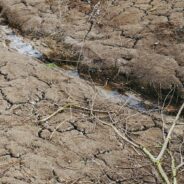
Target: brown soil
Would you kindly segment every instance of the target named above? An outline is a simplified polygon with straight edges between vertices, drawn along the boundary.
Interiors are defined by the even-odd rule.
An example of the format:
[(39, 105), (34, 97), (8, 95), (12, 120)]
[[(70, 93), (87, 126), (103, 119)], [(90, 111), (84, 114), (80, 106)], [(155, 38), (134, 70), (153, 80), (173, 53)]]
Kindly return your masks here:
[[(46, 123), (38, 124), (40, 119), (49, 115), (68, 102), (71, 102), (89, 109), (93, 100), (93, 110), (117, 111), (120, 110), (118, 114), (111, 113), (112, 119), (117, 122), (116, 125), (120, 130), (127, 127), (128, 134), (134, 137), (137, 141), (144, 142), (145, 145), (153, 145), (154, 140), (158, 141), (161, 136), (161, 131), (152, 120), (151, 118), (124, 107), (108, 102), (96, 95), (94, 90), (84, 81), (79, 79), (70, 78), (66, 76), (60, 71), (48, 68), (47, 66), (27, 57), (11, 52), (6, 49), (1, 47), (0, 52), (0, 84), (1, 88), (0, 93), (0, 101), (1, 105), (0, 118), (1, 127), (0, 132), (1, 136), (0, 147), (0, 176), (2, 184), (25, 183), (43, 184), (50, 183), (105, 183), (130, 183), (151, 182), (156, 183), (157, 179), (150, 164), (143, 155), (138, 155), (137, 152), (118, 137), (112, 129), (99, 123), (88, 111), (76, 109), (68, 109), (52, 118)], [(102, 120), (111, 123), (107, 114), (99, 113), (93, 114)], [(92, 99), (96, 96), (95, 100)]]
[[(142, 153), (137, 151), (124, 141), (108, 126), (103, 125), (101, 121), (114, 124), (122, 133), (126, 132), (129, 137), (144, 145), (156, 154), (162, 139), (161, 120), (152, 115), (145, 115), (118, 104), (112, 103), (100, 97), (89, 83), (81, 79), (66, 76), (64, 72), (56, 68), (51, 68), (37, 60), (18, 54), (5, 47), (0, 42), (0, 122), (1, 126), (0, 131), (1, 138), (0, 143), (0, 180), (2, 184), (26, 184), (30, 183), (39, 184), (56, 184), (60, 183), (69, 184), (99, 183), (106, 184), (114, 183), (119, 184), (147, 184), (151, 183), (160, 184), (160, 178), (154, 168)], [(129, 47), (116, 45), (108, 46), (116, 35), (120, 42), (118, 33), (126, 28), (120, 26), (124, 23), (129, 34), (133, 31), (133, 35), (142, 30), (135, 22), (146, 19), (148, 10), (155, 13), (153, 20), (161, 21), (160, 17), (164, 17), (167, 9), (180, 11), (178, 3), (171, 7), (168, 1), (162, 6), (160, 1), (124, 1), (102, 6), (102, 13), (109, 12), (108, 22), (101, 17), (97, 17), (97, 22), (88, 36), (84, 46), (82, 58), (81, 70), (86, 66), (92, 66), (100, 71), (105, 68), (108, 75), (112, 75), (112, 67), (119, 62), (121, 66), (118, 70), (117, 81), (122, 82), (119, 78), (124, 76), (123, 70), (131, 78), (135, 78), (134, 84), (140, 83), (145, 89), (150, 81), (157, 87), (158, 83), (166, 90), (170, 89), (170, 85), (178, 85), (178, 94), (180, 94), (183, 88), (182, 84), (183, 76), (182, 64), (182, 60), (176, 59), (172, 53), (177, 53), (177, 57), (181, 59), (181, 54), (177, 49), (182, 48), (182, 43), (176, 43), (176, 32), (172, 33), (173, 45), (176, 49), (167, 56), (162, 46), (162, 55), (160, 51), (151, 52), (151, 46), (144, 48), (138, 46), (142, 41), (150, 43), (149, 39), (161, 36), (156, 32), (150, 37), (146, 37)], [(44, 49), (59, 53), (55, 56), (56, 61), (62, 52), (62, 60), (66, 51), (70, 58), (78, 58), (78, 50), (81, 46), (84, 34), (89, 29), (90, 23), (86, 22), (93, 5), (78, 1), (68, 4), (70, 11), (58, 5), (58, 1), (32, 0), (0, 0), (2, 11), (12, 25), (16, 26), (25, 34), (31, 34), (35, 37), (43, 36), (38, 42), (45, 41), (44, 45), (53, 42), (52, 48)], [(67, 103), (75, 104), (88, 109), (69, 108), (58, 114), (45, 123), (39, 123), (40, 119), (48, 116)], [(170, 146), (175, 150), (182, 141), (183, 129), (179, 125), (174, 135), (174, 139)], [(135, 39), (122, 35), (129, 45)], [(183, 183), (183, 169), (179, 174), (179, 183)], [(141, 34), (147, 35), (147, 25)], [(167, 163), (164, 168), (170, 173)], [(117, 12), (122, 10), (122, 5), (125, 13)], [(157, 28), (166, 30), (161, 25)], [(164, 43), (172, 43), (166, 39)], [(99, 110), (106, 113), (95, 112)], [(59, 15), (65, 15), (62, 19)], [(80, 6), (75, 5), (80, 2)], [(178, 151), (176, 155), (179, 159)]]
[[(24, 184), (32, 183), (37, 184), (76, 183), (80, 184), (87, 183), (101, 183), (105, 184), (116, 183), (132, 184), (149, 183), (160, 184), (160, 178), (155, 172), (154, 168), (144, 155), (139, 150), (138, 152), (125, 142), (115, 133), (113, 129), (100, 123), (102, 121), (109, 123), (113, 123), (122, 133), (126, 131), (128, 136), (141, 143), (157, 154), (157, 146), (161, 143), (162, 139), (161, 121), (155, 116), (144, 115), (128, 108), (108, 101), (99, 96), (93, 88), (85, 81), (81, 79), (68, 77), (62, 70), (50, 68), (46, 65), (30, 58), (13, 52), (0, 45), (0, 101), (1, 105), (0, 114), (0, 122), (1, 126), (0, 133), (1, 137), (0, 144), (0, 180), (2, 184), (15, 184), (19, 183)], [(40, 119), (48, 116), (67, 103), (71, 103), (89, 109), (93, 107), (92, 114), (89, 110), (72, 108), (67, 109), (48, 120), (46, 123), (40, 123)], [(175, 132), (176, 137), (184, 135), (180, 125)], [(174, 150), (180, 142), (179, 139), (177, 142), (173, 142)], [(105, 111), (105, 113), (97, 112), (99, 111)], [(183, 172), (179, 173), (182, 177)]]
[(3, 10), (3, 14), (11, 25), (19, 29), (24, 35), (31, 35), (38, 38), (42, 37), (41, 42), (47, 45), (45, 52), (49, 58), (58, 62), (67, 61), (71, 62), (80, 60), (79, 71), (84, 74), (89, 74), (93, 76), (98, 76), (103, 82), (110, 81), (108, 82), (125, 83), (129, 86), (137, 89), (144, 93), (157, 96), (162, 100), (171, 90), (175, 91), (175, 95), (180, 97), (181, 101), (184, 97), (184, 90), (183, 86), (184, 80), (183, 70), (184, 64), (183, 60), (184, 42), (183, 38), (184, 36), (184, 3), (180, 0), (173, 1), (173, 0), (166, 1), (158, 0), (128, 0), (114, 1), (110, 0), (104, 1), (100, 1), (102, 4), (97, 4), (98, 1), (90, 1), (92, 2), (77, 0), (73, 1), (67, 0), (63, 1), (55, 0), (23, 0), (0, 0), (0, 5)]

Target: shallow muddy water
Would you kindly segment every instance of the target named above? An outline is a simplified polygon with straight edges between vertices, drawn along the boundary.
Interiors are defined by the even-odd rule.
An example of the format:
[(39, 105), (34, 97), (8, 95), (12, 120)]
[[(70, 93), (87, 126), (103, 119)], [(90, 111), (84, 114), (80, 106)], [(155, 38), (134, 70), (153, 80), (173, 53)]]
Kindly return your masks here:
[[(159, 109), (155, 103), (155, 105), (150, 102), (145, 103), (143, 99), (139, 96), (135, 94), (130, 91), (125, 92), (127, 93), (122, 94), (117, 91), (117, 90), (109, 88), (110, 89), (105, 88), (104, 86), (96, 85), (95, 88), (98, 92), (98, 94), (107, 100), (115, 103), (119, 103), (119, 104), (128, 106), (133, 109), (135, 109), (142, 112), (148, 112), (148, 111), (152, 112), (159, 111)], [(65, 75), (70, 76), (68, 77), (80, 78), (79, 74), (77, 70), (73, 70), (69, 69), (71, 70), (64, 70)]]
[(39, 58), (38, 59), (42, 57), (42, 53), (40, 52), (36, 49), (29, 43), (24, 40), (23, 37), (20, 36), (15, 34), (16, 33), (7, 26), (1, 26), (0, 30), (4, 37), (4, 44), (11, 49), (15, 50), (22, 54), (24, 54), (35, 58)]
[[(142, 112), (158, 111), (159, 110), (157, 106), (158, 105), (154, 105), (150, 102), (147, 103), (149, 104), (145, 104), (145, 101), (139, 96), (131, 92), (127, 92), (123, 94), (121, 94), (116, 90), (111, 89), (107, 89), (102, 86), (98, 85), (95, 86), (97, 87), (95, 87), (99, 94), (101, 96), (107, 100), (113, 102), (113, 103), (117, 103), (128, 106), (133, 109), (135, 109)], [(12, 29), (7, 26), (0, 26), (1, 35), (3, 35), (2, 41), (3, 41), (5, 46), (22, 54), (24, 54), (41, 60), (43, 56), (41, 52), (39, 50), (35, 49), (33, 45), (27, 40), (20, 36), (15, 34), (15, 33)], [(80, 77), (77, 70), (73, 69), (64, 69), (60, 68), (64, 74), (65, 75), (70, 76), (68, 77), (80, 78)], [(55, 66), (56, 67), (59, 69), (59, 67)]]

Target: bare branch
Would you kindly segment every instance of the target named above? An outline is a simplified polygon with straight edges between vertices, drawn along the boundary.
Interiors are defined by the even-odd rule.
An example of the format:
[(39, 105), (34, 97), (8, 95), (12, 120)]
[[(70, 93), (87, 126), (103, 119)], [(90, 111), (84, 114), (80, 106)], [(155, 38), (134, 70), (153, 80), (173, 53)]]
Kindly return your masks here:
[(173, 184), (177, 184), (177, 177), (176, 179), (177, 174), (177, 170), (176, 166), (175, 159), (171, 151), (168, 151), (170, 155), (171, 159), (171, 167), (173, 180)]
[(178, 112), (176, 117), (170, 129), (169, 130), (168, 134), (165, 140), (161, 150), (157, 158), (155, 159), (158, 161), (162, 158), (167, 148), (169, 142), (171, 138), (171, 136), (178, 120), (184, 108), (184, 103), (183, 103), (179, 111)]
[(80, 105), (72, 104), (73, 103), (68, 103), (61, 107), (53, 113), (47, 117), (39, 121), (41, 123), (48, 121), (50, 119), (55, 116), (59, 113), (63, 112), (64, 110), (69, 108), (72, 107), (76, 109), (79, 109), (92, 112), (103, 113), (108, 114), (113, 112), (114, 111), (109, 111), (97, 110), (93, 109), (93, 107), (92, 105), (92, 109), (89, 109), (85, 107), (81, 107)]

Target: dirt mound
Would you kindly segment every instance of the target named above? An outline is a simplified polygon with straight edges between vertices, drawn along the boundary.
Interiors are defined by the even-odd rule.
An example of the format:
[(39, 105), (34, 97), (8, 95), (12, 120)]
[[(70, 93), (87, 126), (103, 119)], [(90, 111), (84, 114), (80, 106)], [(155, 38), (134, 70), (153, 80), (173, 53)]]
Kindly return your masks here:
[[(29, 35), (30, 34), (35, 37), (42, 37), (42, 42), (47, 40), (46, 44), (50, 49), (51, 52), (45, 54), (55, 61), (62, 62), (80, 60), (82, 64), (79, 66), (80, 72), (94, 76), (100, 76), (104, 83), (105, 81), (113, 82), (115, 78), (120, 83), (125, 82), (134, 88), (145, 89), (141, 91), (150, 94), (154, 91), (164, 98), (170, 91), (174, 89), (176, 95), (183, 99), (184, 94), (183, 91), (183, 73), (180, 68), (184, 66), (183, 60), (184, 43), (183, 39), (184, 21), (183, 9), (184, 5), (181, 0), (163, 2), (162, 0), (144, 1), (136, 1), (132, 0), (128, 1), (79, 1), (81, 0), (72, 1), (68, 0), (64, 1), (52, 0), (53, 1), (38, 0), (34, 1), (30, 0), (0, 0), (0, 5), (5, 16), (11, 25), (21, 30), (23, 34)], [(48, 38), (53, 41), (48, 43)], [(140, 61), (144, 56), (144, 62)], [(134, 81), (132, 86), (132, 80)]]

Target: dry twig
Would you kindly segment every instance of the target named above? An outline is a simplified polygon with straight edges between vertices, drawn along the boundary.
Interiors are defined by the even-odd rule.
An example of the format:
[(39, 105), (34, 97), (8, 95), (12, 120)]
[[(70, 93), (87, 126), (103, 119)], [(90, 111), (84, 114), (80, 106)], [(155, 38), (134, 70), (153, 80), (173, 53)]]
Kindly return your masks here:
[[(149, 159), (152, 162), (160, 176), (161, 176), (163, 183), (170, 184), (177, 184), (177, 175), (178, 169), (180, 169), (183, 165), (183, 159), (181, 159), (181, 163), (177, 166), (176, 165), (174, 157), (172, 154), (172, 152), (167, 149), (169, 143), (171, 139), (171, 136), (179, 118), (184, 108), (184, 103), (183, 103), (170, 129), (169, 129), (167, 137), (164, 140), (164, 142), (160, 151), (160, 152), (156, 158), (147, 148), (146, 148), (142, 145), (130, 140), (126, 135), (121, 133), (114, 125), (107, 123), (97, 118), (96, 118), (99, 122), (103, 124), (111, 127), (119, 137), (121, 137), (124, 141), (128, 143), (134, 147), (140, 149)], [(171, 166), (172, 174), (172, 178), (170, 179), (168, 175), (164, 169), (162, 164), (161, 161), (166, 151), (168, 151), (170, 155), (171, 159)]]
[[(164, 139), (164, 142), (161, 148), (160, 153), (156, 157), (145, 147), (144, 146), (133, 141), (128, 138), (124, 132), (124, 134), (119, 131), (112, 123), (107, 123), (103, 121), (97, 117), (92, 113), (96, 112), (101, 113), (106, 113), (109, 115), (110, 112), (106, 111), (96, 110), (93, 109), (94, 102), (92, 105), (92, 108), (89, 109), (85, 107), (81, 107), (82, 106), (70, 103), (60, 107), (60, 108), (52, 114), (45, 118), (40, 121), (40, 122), (44, 122), (49, 120), (50, 119), (54, 116), (63, 111), (66, 109), (71, 108), (80, 109), (85, 111), (89, 111), (93, 117), (98, 120), (101, 124), (111, 127), (118, 136), (128, 143), (136, 150), (136, 149), (140, 149), (147, 157), (155, 167), (161, 178), (164, 184), (177, 184), (177, 174), (179, 169), (184, 166), (183, 158), (181, 155), (181, 163), (178, 165), (176, 165), (176, 162), (174, 157), (171, 151), (169, 150), (168, 149), (168, 145), (172, 137), (171, 137), (175, 127), (182, 112), (184, 108), (184, 102), (182, 105), (178, 112), (178, 113), (169, 130), (167, 135)], [(161, 161), (166, 151), (168, 151), (169, 155), (170, 155), (171, 161), (172, 178), (170, 178), (163, 167), (163, 165)], [(50, 138), (52, 138), (52, 137), (54, 133), (63, 123), (62, 121), (61, 125), (60, 123), (53, 132)]]
[(103, 113), (107, 114), (115, 112), (113, 111), (106, 111), (100, 110), (90, 109), (85, 107), (79, 106), (81, 105), (72, 104), (68, 103), (61, 107), (53, 113), (45, 118), (42, 119), (38, 122), (42, 123), (47, 121), (58, 114), (59, 113), (60, 113), (67, 109), (72, 108), (79, 109), (91, 112), (92, 111), (98, 113)]

